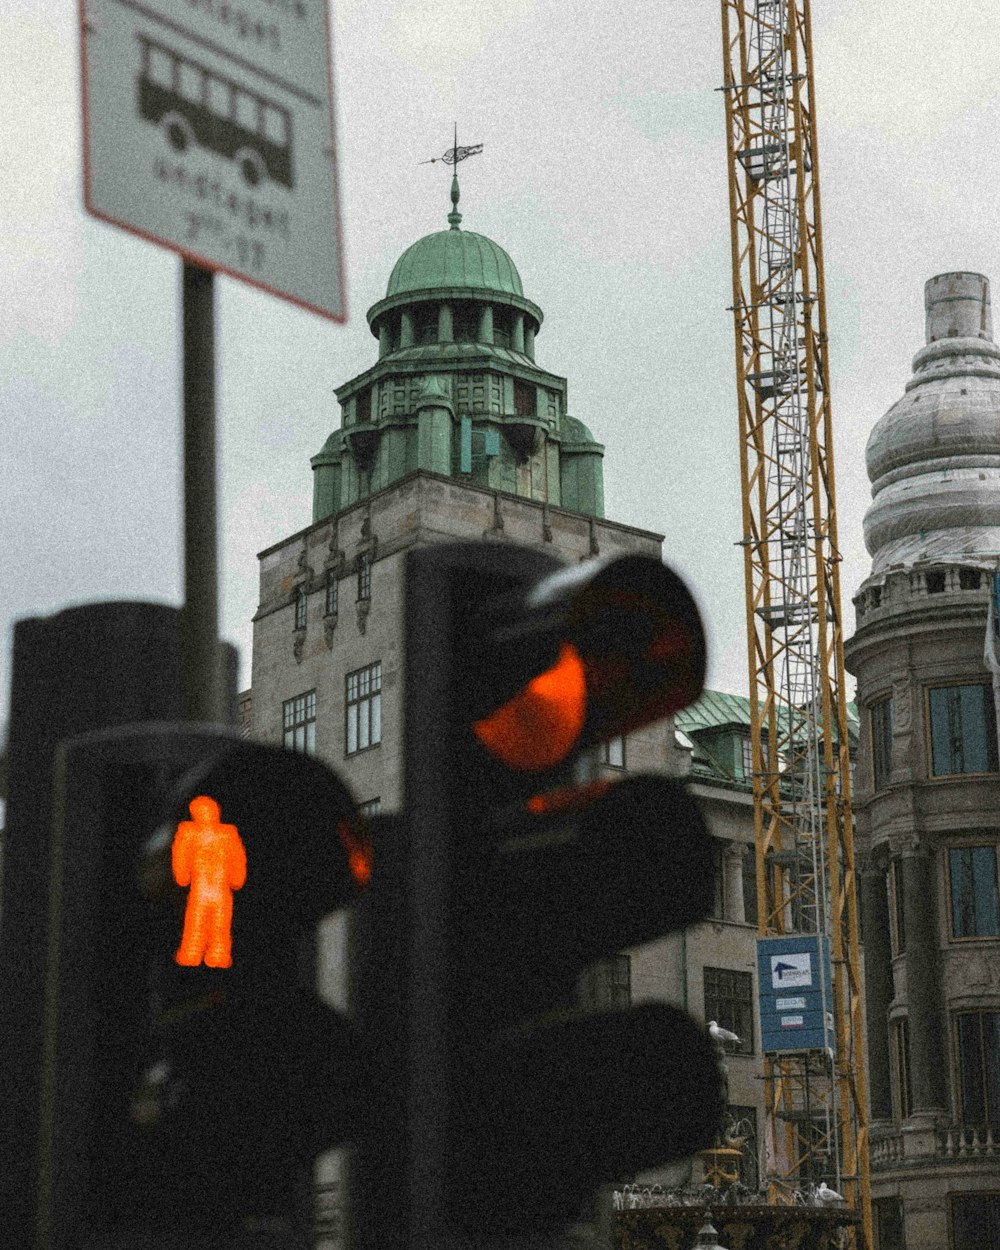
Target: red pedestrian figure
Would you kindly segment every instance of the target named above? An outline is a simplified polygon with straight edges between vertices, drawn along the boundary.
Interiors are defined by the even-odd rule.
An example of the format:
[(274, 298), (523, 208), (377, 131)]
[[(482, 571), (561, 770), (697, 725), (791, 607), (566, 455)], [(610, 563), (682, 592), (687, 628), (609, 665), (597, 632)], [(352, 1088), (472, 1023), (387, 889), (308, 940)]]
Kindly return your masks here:
[(198, 966), (203, 961), (209, 967), (229, 968), (232, 963), (231, 949), (232, 891), (242, 888), (246, 878), (246, 853), (235, 825), (220, 823), (220, 807), (212, 798), (202, 795), (194, 798), (189, 805), (193, 820), (179, 822), (172, 846), (172, 868), (175, 881), (182, 887), (190, 886), (181, 942), (174, 961), (183, 966)]

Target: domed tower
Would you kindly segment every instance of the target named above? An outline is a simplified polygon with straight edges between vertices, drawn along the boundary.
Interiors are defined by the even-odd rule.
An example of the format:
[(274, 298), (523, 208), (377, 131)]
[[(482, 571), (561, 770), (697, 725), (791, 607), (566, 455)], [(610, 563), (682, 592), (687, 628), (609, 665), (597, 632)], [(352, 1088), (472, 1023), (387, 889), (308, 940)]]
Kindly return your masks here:
[(368, 323), (379, 344), (378, 360), (371, 368), (336, 389), (343, 420), (311, 462), (314, 470), (314, 523), (418, 469), (599, 517), (603, 515), (602, 448), (583, 424), (566, 413), (567, 380), (542, 370), (535, 362), (535, 339), (544, 318), (541, 309), (525, 296), (516, 266), (504, 249), (485, 236), (460, 228), (458, 179), (453, 179), (449, 228), (422, 237), (402, 254), (390, 274), (385, 297), (368, 309)]
[(906, 391), (873, 428), (866, 452), (873, 499), (863, 524), (873, 569), (856, 596), (857, 631), (846, 647), (847, 665), (857, 677), (863, 729), (855, 798), (865, 955), (872, 1128), (873, 1194), (889, 1237), (898, 1226), (909, 1250), (967, 1243), (960, 1230), (1000, 1227), (1000, 1202), (985, 1191), (998, 1189), (1000, 1162), (991, 1147), (1000, 1135), (1000, 945), (1000, 787), (994, 690), (984, 658), (989, 594), (1000, 554), (1000, 350), (993, 340), (988, 280), (980, 274), (960, 272), (936, 276), (925, 284), (926, 344), (916, 355)]

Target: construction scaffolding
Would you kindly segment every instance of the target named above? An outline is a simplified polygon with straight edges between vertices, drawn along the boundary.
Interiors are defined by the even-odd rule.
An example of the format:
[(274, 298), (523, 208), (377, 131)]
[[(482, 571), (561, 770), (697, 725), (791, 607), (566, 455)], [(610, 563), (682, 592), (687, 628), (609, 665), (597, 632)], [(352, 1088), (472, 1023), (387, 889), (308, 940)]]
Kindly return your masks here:
[(832, 1047), (764, 1057), (768, 1113), (768, 1182), (773, 1201), (826, 1180), (861, 1215), (865, 1250), (872, 1244), (863, 1035), (839, 570), (810, 23), (808, 0), (721, 0), (742, 492), (759, 926), (761, 936), (811, 932), (825, 937), (831, 963)]

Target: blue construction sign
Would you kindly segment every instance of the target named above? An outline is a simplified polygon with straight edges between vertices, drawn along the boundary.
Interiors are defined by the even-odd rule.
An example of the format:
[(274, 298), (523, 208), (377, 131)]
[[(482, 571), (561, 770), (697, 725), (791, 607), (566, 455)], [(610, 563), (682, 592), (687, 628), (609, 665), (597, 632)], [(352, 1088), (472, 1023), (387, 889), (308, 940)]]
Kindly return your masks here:
[(759, 939), (757, 944), (759, 1000), (762, 1046), (764, 1052), (780, 1052), (823, 1049), (833, 1046), (832, 991), (827, 942), (816, 934)]

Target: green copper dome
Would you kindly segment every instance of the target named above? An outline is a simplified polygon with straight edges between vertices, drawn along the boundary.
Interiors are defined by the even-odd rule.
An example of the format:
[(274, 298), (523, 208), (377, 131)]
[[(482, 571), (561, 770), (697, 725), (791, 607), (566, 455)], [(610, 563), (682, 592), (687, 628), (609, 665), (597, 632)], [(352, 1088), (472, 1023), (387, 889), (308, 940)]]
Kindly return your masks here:
[(386, 295), (386, 299), (406, 292), (438, 288), (469, 288), (503, 292), (524, 297), (521, 279), (511, 258), (500, 246), (485, 236), (472, 232), (454, 228), (425, 236), (409, 247), (398, 260), (390, 275)]

